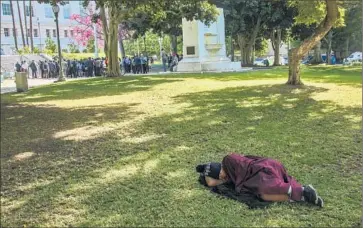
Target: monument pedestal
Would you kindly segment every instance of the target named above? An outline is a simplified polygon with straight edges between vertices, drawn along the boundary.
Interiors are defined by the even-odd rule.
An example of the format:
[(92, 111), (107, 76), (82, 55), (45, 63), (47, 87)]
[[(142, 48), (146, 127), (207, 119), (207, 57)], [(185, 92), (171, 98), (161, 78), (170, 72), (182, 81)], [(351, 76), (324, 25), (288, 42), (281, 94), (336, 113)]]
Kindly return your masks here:
[(178, 65), (177, 67), (177, 71), (180, 72), (198, 72), (219, 71), (223, 72), (236, 71), (240, 71), (244, 70), (241, 67), (240, 62), (231, 62), (230, 60), (216, 61), (203, 61), (203, 62), (198, 59), (194, 59), (192, 60), (188, 59), (186, 62), (184, 58)]
[(225, 34), (225, 30), (223, 9), (218, 8), (219, 14), (217, 21), (208, 26), (204, 25), (201, 21), (188, 21), (184, 18), (182, 22), (183, 36), (183, 60), (178, 63), (177, 70), (179, 72), (197, 72), (220, 71), (241, 71), (243, 70), (239, 62), (232, 62), (226, 55)]

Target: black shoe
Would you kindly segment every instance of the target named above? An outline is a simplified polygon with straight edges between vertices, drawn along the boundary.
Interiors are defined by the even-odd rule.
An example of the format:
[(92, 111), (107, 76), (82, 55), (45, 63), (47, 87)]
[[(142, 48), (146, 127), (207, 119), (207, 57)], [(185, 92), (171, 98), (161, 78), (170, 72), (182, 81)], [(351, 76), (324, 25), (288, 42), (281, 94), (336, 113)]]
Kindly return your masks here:
[(317, 206), (321, 207), (321, 209), (324, 205), (324, 202), (322, 198), (319, 196), (318, 197), (318, 201)]
[(319, 201), (319, 198), (322, 199), (319, 197), (318, 196), (317, 191), (314, 189), (312, 185), (307, 185), (309, 186), (304, 186), (303, 194), (304, 198), (304, 201), (315, 204), (316, 205), (318, 205)]

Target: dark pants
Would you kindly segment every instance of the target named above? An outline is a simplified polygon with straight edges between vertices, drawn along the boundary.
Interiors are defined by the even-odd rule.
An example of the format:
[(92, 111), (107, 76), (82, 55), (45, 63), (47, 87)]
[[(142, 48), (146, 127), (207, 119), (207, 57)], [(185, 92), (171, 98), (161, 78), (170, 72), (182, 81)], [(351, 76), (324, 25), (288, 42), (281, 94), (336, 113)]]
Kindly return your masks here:
[(37, 71), (36, 70), (32, 70), (32, 78), (36, 78), (37, 76)]
[(136, 65), (136, 72), (137, 74), (141, 73), (142, 69), (141, 67), (143, 66), (141, 64), (137, 64), (139, 65)]
[(92, 67), (89, 67), (88, 72), (88, 77), (92, 77), (93, 75), (93, 71)]
[(163, 59), (162, 61), (163, 67), (164, 72), (166, 72), (166, 60)]
[(100, 67), (95, 67), (95, 76), (100, 76)]

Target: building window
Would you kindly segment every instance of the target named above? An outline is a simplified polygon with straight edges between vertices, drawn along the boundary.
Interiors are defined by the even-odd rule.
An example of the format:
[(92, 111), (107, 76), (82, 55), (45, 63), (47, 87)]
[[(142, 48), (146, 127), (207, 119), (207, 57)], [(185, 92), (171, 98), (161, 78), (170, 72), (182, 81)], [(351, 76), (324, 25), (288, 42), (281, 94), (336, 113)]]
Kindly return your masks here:
[(63, 10), (64, 19), (70, 19), (70, 8), (68, 7), (64, 7)]
[(12, 30), (13, 34), (13, 36), (16, 36), (17, 34), (16, 29), (13, 28)]
[(28, 38), (29, 36), (30, 38), (30, 28), (29, 30), (28, 28), (26, 33), (28, 34), (26, 34)]
[(11, 13), (10, 4), (6, 3), (2, 3), (2, 11), (3, 15), (11, 15)]
[(73, 37), (74, 37), (74, 34), (73, 30), (70, 30), (70, 36)]
[(50, 37), (50, 29), (46, 29), (46, 35), (49, 39)]
[(44, 8), (45, 12), (45, 17), (48, 18), (53, 18), (54, 14), (52, 10), (52, 8), (47, 6), (47, 7)]
[(53, 29), (53, 37), (56, 37), (56, 31), (57, 30)]
[(9, 28), (4, 28), (4, 33), (5, 37), (9, 37), (10, 36), (9, 32)]
[[(26, 16), (30, 16), (30, 15), (29, 12), (30, 14), (29, 10), (29, 6), (26, 6)], [(32, 17), (34, 17), (34, 10), (32, 5), (31, 9)]]
[(33, 29), (33, 33), (34, 37), (38, 37), (38, 29)]
[(68, 37), (68, 31), (66, 30), (64, 30), (64, 37)]

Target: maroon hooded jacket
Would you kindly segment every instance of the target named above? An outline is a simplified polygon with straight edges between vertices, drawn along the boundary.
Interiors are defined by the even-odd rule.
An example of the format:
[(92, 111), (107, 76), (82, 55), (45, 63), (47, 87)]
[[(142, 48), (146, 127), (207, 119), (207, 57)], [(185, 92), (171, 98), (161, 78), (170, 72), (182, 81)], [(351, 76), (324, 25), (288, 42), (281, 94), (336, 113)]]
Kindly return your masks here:
[(287, 194), (290, 186), (292, 190), (290, 198), (295, 201), (300, 201), (302, 197), (302, 185), (299, 183), (292, 177), (288, 175), (286, 170), (281, 163), (272, 159), (255, 156), (245, 156), (233, 153), (223, 158), (222, 167), (228, 176), (229, 180), (232, 181), (235, 186), (235, 190), (239, 193), (246, 192), (252, 193), (259, 197), (263, 194)]

